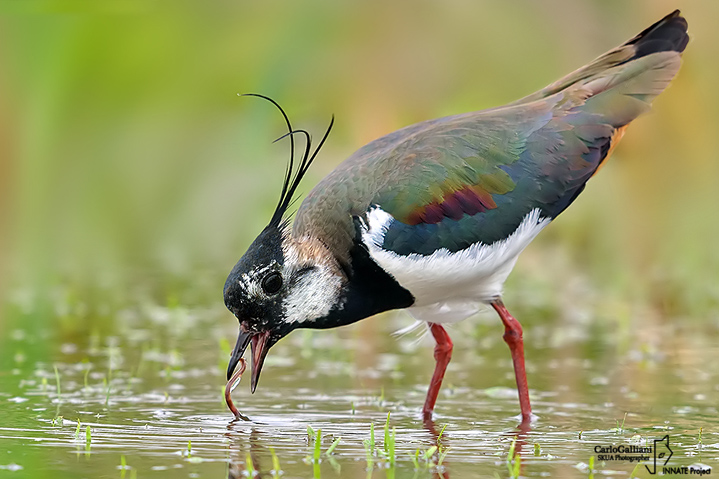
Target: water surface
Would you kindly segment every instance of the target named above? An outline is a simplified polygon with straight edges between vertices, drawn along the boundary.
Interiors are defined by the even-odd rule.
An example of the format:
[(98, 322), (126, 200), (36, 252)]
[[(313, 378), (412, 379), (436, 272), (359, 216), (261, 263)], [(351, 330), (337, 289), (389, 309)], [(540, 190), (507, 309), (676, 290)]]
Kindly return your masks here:
[[(510, 357), (498, 319), (490, 313), (451, 327), (455, 350), (432, 424), (423, 424), (419, 414), (433, 366), (431, 337), (410, 334), (396, 339), (390, 333), (411, 321), (402, 314), (388, 314), (333, 331), (297, 331), (270, 351), (256, 395), (249, 395), (247, 377), (233, 395), (239, 408), (252, 422), (233, 421), (223, 402), (224, 370), (235, 324), (221, 308), (211, 309), (154, 306), (118, 313), (114, 332), (79, 331), (60, 338), (17, 322), (5, 334), (0, 375), (0, 477), (96, 477), (207, 478), (246, 477), (250, 468), (272, 478), (274, 450), (284, 477), (512, 477), (587, 477), (592, 455), (595, 477), (650, 477), (647, 469), (625, 461), (599, 461), (595, 446), (650, 444), (668, 434), (673, 454), (670, 466), (719, 465), (718, 373), (719, 353), (716, 328), (671, 318), (623, 331), (620, 323), (595, 321), (592, 316), (544, 320), (539, 312), (519, 309), (518, 316), (527, 317), (525, 331), (528, 375), (536, 419), (530, 428), (518, 429), (518, 406)], [(395, 460), (385, 455), (385, 426), (389, 412), (389, 429), (395, 431)], [(315, 441), (307, 429), (321, 430), (320, 461), (313, 460)], [(521, 465), (514, 473), (508, 459), (513, 442)], [(338, 437), (340, 441), (330, 457), (324, 453)], [(367, 445), (374, 424), (375, 448)]]

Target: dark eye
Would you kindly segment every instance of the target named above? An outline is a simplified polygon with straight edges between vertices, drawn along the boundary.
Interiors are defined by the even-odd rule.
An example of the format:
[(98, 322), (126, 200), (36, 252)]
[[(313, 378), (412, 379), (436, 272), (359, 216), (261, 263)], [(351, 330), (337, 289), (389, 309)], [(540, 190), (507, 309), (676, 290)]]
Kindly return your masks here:
[(283, 284), (283, 280), (281, 274), (277, 272), (273, 272), (265, 276), (261, 283), (262, 288), (266, 294), (274, 294), (278, 292), (281, 288)]

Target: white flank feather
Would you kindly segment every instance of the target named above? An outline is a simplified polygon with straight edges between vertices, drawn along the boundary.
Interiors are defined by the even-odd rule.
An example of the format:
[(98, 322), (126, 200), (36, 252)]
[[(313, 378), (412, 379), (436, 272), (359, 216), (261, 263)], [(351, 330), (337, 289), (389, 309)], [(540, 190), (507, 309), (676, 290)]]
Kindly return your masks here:
[(415, 297), (416, 303), (407, 310), (418, 320), (436, 322), (456, 322), (476, 313), (486, 304), (501, 296), (503, 284), (514, 266), (519, 255), (545, 226), (550, 223), (551, 218), (541, 218), (539, 208), (528, 213), (515, 231), (507, 238), (490, 244), (476, 243), (463, 250), (451, 252), (443, 248), (430, 255), (399, 255), (381, 247), (387, 229), (395, 219), (379, 207), (375, 207), (368, 214), (368, 223), (363, 233), (363, 239), (373, 259)]

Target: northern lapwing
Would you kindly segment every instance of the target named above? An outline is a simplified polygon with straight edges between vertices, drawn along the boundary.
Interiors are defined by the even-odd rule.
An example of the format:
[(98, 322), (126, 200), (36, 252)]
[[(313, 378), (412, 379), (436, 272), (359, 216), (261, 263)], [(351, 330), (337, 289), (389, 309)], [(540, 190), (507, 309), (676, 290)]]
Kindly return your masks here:
[[(427, 326), (436, 341), (434, 372), (423, 409), (424, 419), (430, 419), (454, 345), (442, 324), (463, 320), (488, 305), (495, 309), (504, 325), (504, 339), (511, 350), (523, 422), (532, 418), (525, 369), (522, 326), (506, 309), (501, 298), (503, 285), (523, 249), (576, 198), (620, 140), (630, 122), (650, 108), (651, 101), (667, 87), (680, 68), (680, 57), (688, 42), (687, 22), (676, 10), (620, 46), (539, 91), (506, 106), (425, 121), (397, 130), (360, 148), (313, 188), (300, 206), (291, 225), (288, 211), (298, 186), (331, 131), (332, 123), (315, 149), (306, 130), (294, 129), (281, 106), (264, 96), (282, 112), (292, 153), (277, 206), (269, 223), (230, 272), (224, 287), (224, 303), (240, 322), (240, 332), (228, 368), (228, 380), (247, 347), (251, 343), (251, 391), (255, 392), (265, 356), (275, 343), (297, 328), (325, 329), (346, 325), (387, 310), (404, 309)], [(305, 148), (301, 160), (294, 161), (295, 143), (301, 140)]]

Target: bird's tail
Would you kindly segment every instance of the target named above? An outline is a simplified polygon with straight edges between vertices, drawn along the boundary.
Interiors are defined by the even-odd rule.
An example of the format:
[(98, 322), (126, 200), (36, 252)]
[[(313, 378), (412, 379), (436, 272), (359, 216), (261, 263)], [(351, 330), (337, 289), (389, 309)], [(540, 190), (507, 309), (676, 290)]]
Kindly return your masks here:
[[(583, 160), (573, 163), (575, 187), (567, 189), (567, 194), (554, 204), (552, 216), (556, 216), (568, 206), (582, 190), (587, 180), (596, 173), (622, 137), (628, 124), (650, 108), (652, 102), (669, 84), (680, 68), (681, 54), (688, 43), (687, 22), (676, 10), (622, 45), (608, 52), (581, 68), (534, 94), (519, 101), (520, 105), (530, 106), (535, 103), (540, 107), (550, 104), (553, 110), (553, 131), (564, 132), (565, 140), (562, 147), (562, 154)], [(572, 142), (569, 138), (580, 139), (580, 143)]]
[(565, 90), (584, 89), (588, 87), (591, 97), (625, 82), (627, 83), (617, 93), (636, 96), (647, 105), (665, 88), (677, 72), (680, 65), (680, 56), (686, 47), (689, 40), (687, 32), (687, 21), (681, 15), (679, 10), (675, 10), (628, 41), (604, 54), (588, 64), (533, 94), (519, 100), (515, 104), (526, 103), (542, 99)]

